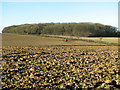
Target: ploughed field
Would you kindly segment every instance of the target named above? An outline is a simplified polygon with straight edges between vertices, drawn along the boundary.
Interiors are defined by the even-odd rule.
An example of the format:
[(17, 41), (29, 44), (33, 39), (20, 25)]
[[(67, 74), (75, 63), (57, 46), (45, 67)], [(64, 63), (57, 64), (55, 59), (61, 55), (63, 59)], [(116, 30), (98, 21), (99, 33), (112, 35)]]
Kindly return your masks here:
[(55, 89), (57, 88), (62, 89), (68, 89), (89, 88), (107, 88), (114, 88), (119, 89), (120, 83), (120, 62), (118, 56), (118, 47), (116, 46), (41, 46), (37, 47), (37, 46), (32, 47), (28, 47), (20, 46), (22, 47), (16, 46), (3, 46), (2, 49), (2, 57), (3, 55), (2, 62), (2, 85), (3, 89), (7, 89), (7, 88), (11, 89), (24, 88), (29, 89), (27, 88), (44, 89), (50, 89), (48, 88)]

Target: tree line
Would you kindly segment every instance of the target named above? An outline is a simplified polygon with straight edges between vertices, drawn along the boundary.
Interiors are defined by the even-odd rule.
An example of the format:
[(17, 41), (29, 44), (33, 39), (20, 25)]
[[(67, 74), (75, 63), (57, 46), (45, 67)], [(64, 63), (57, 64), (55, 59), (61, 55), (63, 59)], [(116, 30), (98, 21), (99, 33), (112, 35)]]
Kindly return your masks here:
[(109, 25), (105, 25), (97, 23), (41, 23), (37, 24), (31, 24), (15, 25), (7, 27), (4, 28), (2, 32), (3, 33), (10, 33), (25, 34), (36, 34), (38, 35), (43, 34), (58, 35), (65, 35), (74, 36), (85, 37), (83, 36), (88, 37), (107, 37), (107, 36), (111, 37), (115, 37), (120, 35), (120, 34), (117, 30), (117, 28)]

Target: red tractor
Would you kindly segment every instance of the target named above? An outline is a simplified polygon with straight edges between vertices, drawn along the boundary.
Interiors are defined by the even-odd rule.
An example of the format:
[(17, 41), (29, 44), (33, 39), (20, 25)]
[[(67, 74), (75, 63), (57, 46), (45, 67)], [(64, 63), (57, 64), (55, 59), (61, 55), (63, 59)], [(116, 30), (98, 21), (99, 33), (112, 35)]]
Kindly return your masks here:
[(67, 39), (63, 39), (63, 41), (67, 42), (69, 40)]

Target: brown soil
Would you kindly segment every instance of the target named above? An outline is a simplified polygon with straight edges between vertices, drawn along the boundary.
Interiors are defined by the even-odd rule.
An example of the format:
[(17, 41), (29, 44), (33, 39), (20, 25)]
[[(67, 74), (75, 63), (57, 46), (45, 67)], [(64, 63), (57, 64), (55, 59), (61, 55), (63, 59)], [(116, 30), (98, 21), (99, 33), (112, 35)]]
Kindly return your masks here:
[(39, 89), (68, 89), (91, 88), (108, 89), (119, 89), (120, 83), (120, 62), (118, 56), (118, 47), (116, 46), (47, 46), (41, 47), (43, 46), (37, 47), (18, 47), (13, 46), (11, 47), (7, 46), (9, 47), (3, 47), (3, 51), (2, 67), (3, 65), (2, 74), (2, 85), (3, 89), (12, 89), (10, 90), (17, 89), (23, 89), (34, 88), (38, 90)]

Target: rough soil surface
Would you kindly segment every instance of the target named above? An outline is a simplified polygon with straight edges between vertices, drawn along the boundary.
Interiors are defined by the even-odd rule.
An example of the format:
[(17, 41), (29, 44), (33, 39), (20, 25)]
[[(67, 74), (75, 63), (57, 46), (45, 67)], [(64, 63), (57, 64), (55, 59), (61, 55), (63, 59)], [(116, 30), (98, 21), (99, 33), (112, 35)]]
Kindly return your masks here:
[(64, 46), (34, 47), (15, 47), (11, 46), (13, 47), (2, 47), (3, 51), (2, 66), (2, 85), (3, 89), (12, 89), (10, 90), (17, 89), (26, 89), (30, 88), (41, 89), (51, 89), (55, 88), (62, 89), (69, 89), (90, 88), (95, 88), (104, 89), (111, 88), (120, 89), (120, 62), (118, 56), (118, 47), (116, 46)]

